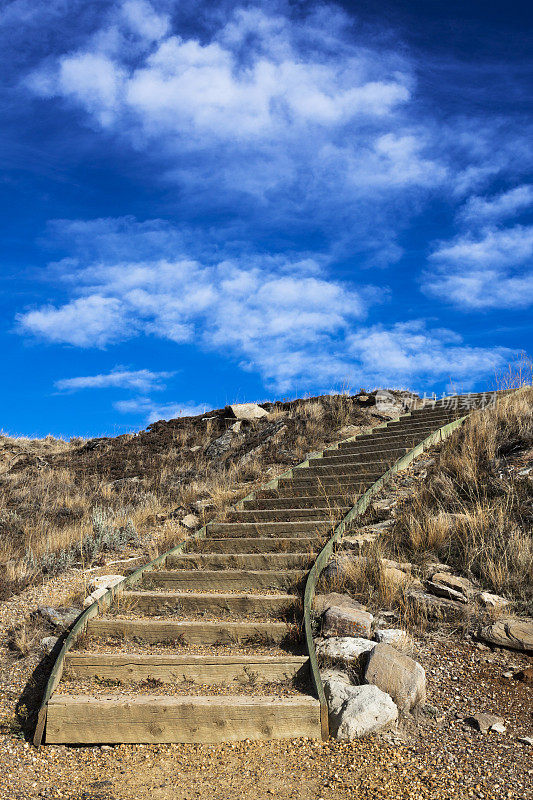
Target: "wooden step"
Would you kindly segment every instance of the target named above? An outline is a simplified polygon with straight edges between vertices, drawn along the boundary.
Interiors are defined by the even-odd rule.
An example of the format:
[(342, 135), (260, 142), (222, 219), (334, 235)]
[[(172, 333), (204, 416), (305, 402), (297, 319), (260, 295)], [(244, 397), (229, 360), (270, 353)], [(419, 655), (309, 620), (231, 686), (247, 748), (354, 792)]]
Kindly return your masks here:
[(326, 530), (332, 526), (332, 520), (321, 522), (312, 520), (308, 521), (287, 522), (230, 523), (220, 523), (214, 522), (207, 525), (207, 534), (216, 538), (239, 536), (245, 536), (249, 537), (281, 536), (288, 538), (300, 535), (307, 535)]
[(210, 743), (248, 739), (269, 739), (302, 737), (319, 738), (321, 734), (319, 701), (307, 696), (285, 698), (264, 696), (170, 696), (144, 695), (133, 699), (121, 696), (111, 696), (101, 699), (84, 695), (72, 696), (57, 694), (49, 700), (46, 731), (46, 742), (52, 744), (90, 744), (195, 742)]
[(169, 556), (166, 561), (167, 568), (182, 570), (186, 569), (193, 570), (261, 570), (280, 570), (308, 568), (314, 561), (315, 553), (299, 552), (301, 553), (264, 553), (260, 554), (246, 553), (233, 554), (207, 553), (194, 553), (182, 555), (177, 554)]
[(204, 592), (125, 591), (122, 597), (125, 601), (124, 606), (119, 599), (119, 611), (123, 608), (138, 612), (162, 615), (166, 613), (179, 612), (188, 614), (203, 613), (209, 613), (214, 615), (235, 614), (249, 615), (254, 614), (266, 616), (281, 616), (287, 614), (299, 603), (298, 595), (283, 593), (275, 594), (226, 593)]
[(333, 456), (325, 456), (322, 458), (311, 461), (312, 466), (324, 467), (329, 466), (339, 467), (348, 466), (360, 469), (363, 472), (384, 470), (399, 457), (394, 454), (392, 455), (384, 454), (378, 457), (374, 454), (367, 458), (362, 458), (360, 454), (354, 453), (349, 452)]
[(148, 584), (159, 587), (200, 591), (219, 590), (224, 591), (233, 590), (244, 591), (254, 589), (273, 589), (296, 590), (300, 587), (307, 574), (307, 570), (298, 569), (278, 570), (274, 569), (246, 570), (228, 569), (206, 570), (167, 570), (153, 571), (147, 577)]
[(263, 490), (258, 498), (244, 502), (244, 510), (251, 510), (285, 509), (290, 508), (324, 508), (324, 507), (336, 509), (349, 507), (353, 506), (356, 500), (356, 496), (352, 496), (348, 503), (345, 496), (339, 495), (323, 495), (292, 497), (276, 497), (276, 490)]
[(289, 635), (292, 629), (286, 622), (211, 622), (162, 620), (96, 617), (88, 621), (87, 634), (97, 637), (123, 637), (129, 639), (137, 638), (142, 641), (153, 643), (171, 642), (206, 645), (256, 642), (280, 643)]
[(117, 680), (127, 684), (151, 679), (169, 683), (179, 683), (185, 681), (207, 685), (223, 685), (278, 682), (291, 682), (296, 678), (302, 679), (308, 676), (308, 656), (281, 656), (237, 655), (233, 656), (153, 654), (142, 655), (131, 653), (91, 653), (76, 651), (66, 654), (66, 668), (69, 678), (96, 678)]
[(207, 538), (190, 542), (187, 547), (187, 552), (238, 553), (245, 553), (288, 552), (310, 552), (317, 549), (320, 541), (319, 537), (307, 537), (303, 536), (288, 538), (280, 536), (261, 537)]
[(263, 510), (241, 510), (228, 513), (227, 521), (239, 522), (290, 521), (313, 520), (318, 522), (331, 517), (334, 519), (344, 516), (351, 506), (346, 506), (340, 509), (329, 506), (323, 501), (323, 508), (291, 508)]

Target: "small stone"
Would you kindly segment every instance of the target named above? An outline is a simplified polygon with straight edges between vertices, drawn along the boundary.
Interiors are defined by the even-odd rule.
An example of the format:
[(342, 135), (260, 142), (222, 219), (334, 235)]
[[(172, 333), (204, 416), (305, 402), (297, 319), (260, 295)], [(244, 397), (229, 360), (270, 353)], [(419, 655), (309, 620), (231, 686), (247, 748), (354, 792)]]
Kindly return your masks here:
[(190, 530), (194, 529), (198, 526), (200, 521), (198, 517), (194, 514), (188, 514), (181, 520), (181, 524), (185, 527)]
[(91, 583), (95, 588), (102, 588), (107, 589), (111, 588), (122, 581), (124, 579), (124, 575), (111, 574), (109, 575), (96, 576), (92, 578)]
[(490, 731), (491, 731), (499, 733), (503, 733), (506, 731), (506, 727), (503, 723), (497, 722), (490, 727)]
[(363, 605), (346, 594), (331, 592), (331, 593), (316, 595), (313, 602), (313, 608), (317, 613), (322, 614), (329, 608), (333, 606), (341, 608), (345, 607), (353, 609), (366, 610)]
[(523, 736), (525, 737), (519, 737), (518, 740), (521, 743), (532, 746), (533, 744), (533, 737)]
[(529, 666), (515, 673), (511, 673), (511, 676), (520, 681), (524, 683), (528, 686), (533, 686), (533, 667)]
[(471, 595), (473, 590), (473, 585), (468, 579), (441, 572), (437, 572), (433, 574), (431, 581), (427, 581), (427, 587), (434, 595), (461, 602), (466, 603)]
[(485, 733), (491, 729), (496, 725), (501, 725), (505, 728), (503, 720), (499, 717), (493, 714), (487, 713), (479, 713), (465, 719), (466, 723), (480, 732)]
[(477, 598), (482, 605), (486, 608), (502, 608), (509, 605), (509, 601), (502, 597), (488, 592), (480, 592)]
[(41, 639), (40, 643), (41, 647), (46, 653), (50, 654), (54, 648), (59, 638), (53, 636), (49, 636)]
[(40, 605), (37, 610), (40, 615), (56, 628), (63, 630), (71, 626), (81, 612), (81, 609), (76, 607), (72, 607), (64, 609), (58, 608), (58, 609), (48, 606)]

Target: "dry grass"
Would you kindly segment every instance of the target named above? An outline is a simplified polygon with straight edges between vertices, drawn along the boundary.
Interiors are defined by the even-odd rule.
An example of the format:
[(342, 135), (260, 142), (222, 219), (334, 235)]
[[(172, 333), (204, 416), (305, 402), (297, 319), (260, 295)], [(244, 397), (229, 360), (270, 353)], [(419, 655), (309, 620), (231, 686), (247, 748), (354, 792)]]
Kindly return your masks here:
[[(429, 558), (438, 559), (459, 572), (476, 580), (485, 588), (514, 600), (522, 610), (533, 610), (533, 498), (531, 478), (517, 475), (525, 459), (533, 459), (533, 389), (525, 387), (518, 394), (499, 399), (497, 407), (474, 413), (462, 428), (446, 442), (428, 478), (403, 507), (388, 543), (401, 556), (420, 563)], [(515, 461), (517, 466), (513, 471), (509, 469)]]
[[(178, 522), (188, 513), (196, 513), (202, 525), (214, 518), (223, 519), (228, 508), (256, 487), (302, 460), (307, 453), (320, 449), (338, 438), (338, 429), (346, 424), (372, 424), (372, 409), (363, 408), (355, 396), (337, 395), (265, 405), (270, 417), (241, 425), (241, 430), (232, 434), (225, 410), (202, 416), (156, 423), (146, 431), (107, 439), (61, 441), (50, 436), (40, 440), (0, 436), (0, 597), (6, 597), (34, 582), (72, 567), (83, 569), (98, 563), (106, 552), (145, 552), (148, 558), (165, 551), (189, 533)], [(216, 446), (221, 437), (225, 437), (221, 453)]]

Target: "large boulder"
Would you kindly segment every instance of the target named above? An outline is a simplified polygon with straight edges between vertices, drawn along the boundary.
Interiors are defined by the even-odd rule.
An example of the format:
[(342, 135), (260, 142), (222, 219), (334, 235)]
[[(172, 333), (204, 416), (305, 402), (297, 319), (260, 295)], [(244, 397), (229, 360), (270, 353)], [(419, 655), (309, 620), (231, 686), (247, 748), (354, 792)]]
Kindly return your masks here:
[(422, 666), (404, 653), (400, 652), (390, 645), (383, 643), (378, 643), (369, 655), (364, 674), (365, 681), (376, 686), (391, 696), (400, 710), (407, 712), (420, 704), (424, 704), (426, 697), (426, 681), (425, 672)]
[(322, 635), (327, 638), (332, 637), (357, 637), (370, 638), (373, 619), (372, 614), (358, 608), (331, 606), (324, 613), (322, 619)]
[(455, 621), (459, 620), (464, 617), (465, 611), (465, 604), (456, 600), (452, 600), (442, 597), (438, 597), (415, 587), (407, 590), (407, 599), (412, 608), (420, 615), (425, 616), (431, 619)]
[(345, 680), (332, 676), (325, 681), (324, 687), (329, 713), (330, 733), (338, 739), (349, 740), (375, 732), (391, 725), (397, 720), (398, 710), (391, 697), (375, 686), (356, 686), (347, 684)]
[(334, 637), (327, 639), (319, 639), (316, 643), (316, 650), (317, 654), (322, 661), (338, 663), (348, 667), (355, 667), (363, 654), (369, 652), (375, 647), (375, 643), (365, 638), (349, 637)]
[(229, 408), (233, 416), (238, 420), (253, 420), (268, 417), (268, 412), (260, 406), (254, 403), (245, 403), (243, 404), (233, 404), (229, 406)]
[(533, 652), (533, 618), (502, 618), (491, 624), (482, 628), (479, 634), (481, 638), (490, 643), (500, 647), (508, 648), (529, 653)]

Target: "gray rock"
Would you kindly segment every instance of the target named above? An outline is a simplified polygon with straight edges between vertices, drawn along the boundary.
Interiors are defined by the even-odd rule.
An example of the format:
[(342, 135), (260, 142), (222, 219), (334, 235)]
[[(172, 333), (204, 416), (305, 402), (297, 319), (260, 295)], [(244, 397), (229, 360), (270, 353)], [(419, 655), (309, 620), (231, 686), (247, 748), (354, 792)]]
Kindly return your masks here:
[(320, 614), (324, 613), (327, 609), (333, 606), (343, 608), (345, 607), (354, 609), (365, 610), (364, 606), (346, 594), (332, 592), (330, 593), (317, 595), (315, 596), (313, 606), (316, 612)]
[(405, 631), (401, 629), (377, 629), (375, 632), (374, 637), (377, 642), (387, 644), (395, 647), (401, 650), (405, 648), (409, 648), (413, 646), (413, 641), (410, 635)]
[(407, 591), (407, 598), (410, 605), (414, 607), (417, 613), (427, 616), (428, 618), (455, 621), (464, 616), (465, 610), (465, 604), (457, 601), (435, 596), (416, 588), (412, 588)]
[(395, 722), (398, 715), (398, 710), (390, 696), (373, 686), (354, 686), (346, 684), (344, 680), (331, 678), (325, 681), (324, 687), (329, 713), (330, 732), (338, 739), (349, 740), (382, 730)]
[(233, 446), (237, 442), (243, 441), (243, 437), (233, 432), (230, 427), (226, 432), (209, 444), (209, 445), (206, 449), (206, 457), (209, 459), (214, 459), (219, 458), (226, 454)]
[(257, 404), (251, 403), (246, 403), (242, 404), (235, 404), (228, 406), (236, 420), (253, 420), (268, 417), (268, 412)]
[(327, 639), (319, 639), (316, 643), (316, 648), (317, 654), (321, 660), (330, 661), (342, 664), (348, 667), (354, 667), (359, 661), (362, 655), (372, 650), (375, 646), (375, 642), (370, 641), (369, 639), (353, 637), (334, 637)]
[(418, 705), (424, 703), (426, 698), (426, 682), (425, 671), (421, 665), (405, 654), (400, 652), (388, 644), (380, 643), (370, 652), (364, 674), (365, 681), (376, 686), (391, 696), (398, 707), (402, 711), (409, 711)]
[(470, 726), (483, 733), (493, 729), (493, 726), (503, 726), (503, 730), (505, 730), (504, 722), (501, 718), (493, 714), (487, 713), (479, 713), (466, 718), (465, 721)]
[(502, 618), (489, 625), (482, 628), (479, 633), (479, 636), (486, 641), (496, 646), (508, 648), (528, 653), (533, 652), (533, 618)]
[(61, 608), (56, 609), (52, 607), (40, 605), (37, 610), (40, 616), (42, 617), (52, 625), (58, 629), (63, 630), (71, 626), (81, 612), (81, 609), (76, 607), (71, 607), (63, 609)]
[(509, 605), (509, 601), (502, 597), (488, 592), (480, 592), (477, 596), (478, 600), (484, 608), (502, 608)]
[(48, 655), (52, 652), (59, 638), (52, 636), (48, 636), (42, 638), (40, 642), (41, 647)]
[(200, 520), (196, 515), (192, 514), (188, 514), (181, 520), (181, 524), (188, 529), (192, 530), (198, 527)]
[(322, 635), (327, 638), (332, 637), (360, 637), (369, 638), (371, 634), (371, 629), (373, 618), (371, 613), (355, 608), (331, 606), (324, 613), (322, 617)]
[(452, 600), (456, 600), (463, 603), (467, 603), (472, 594), (473, 589), (473, 585), (468, 579), (452, 575), (442, 572), (435, 572), (431, 580), (427, 582), (427, 586), (430, 592), (438, 596)]
[(518, 740), (521, 743), (528, 745), (533, 745), (533, 737), (523, 736), (525, 737), (519, 737)]

